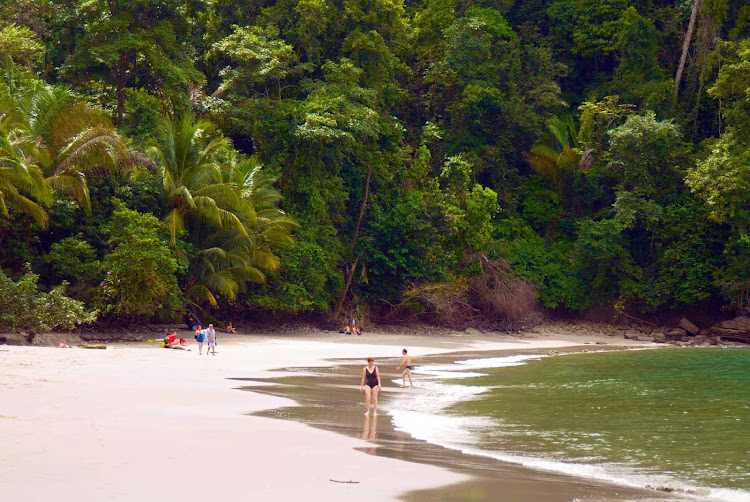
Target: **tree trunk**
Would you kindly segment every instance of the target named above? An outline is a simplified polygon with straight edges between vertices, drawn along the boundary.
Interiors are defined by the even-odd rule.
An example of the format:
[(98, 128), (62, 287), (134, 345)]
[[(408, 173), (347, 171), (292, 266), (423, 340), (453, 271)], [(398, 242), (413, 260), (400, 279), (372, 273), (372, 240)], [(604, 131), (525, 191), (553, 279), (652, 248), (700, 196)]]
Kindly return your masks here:
[(693, 142), (697, 133), (698, 121), (699, 114), (700, 110), (700, 103), (702, 92), (704, 74), (702, 70), (699, 79), (699, 85), (698, 90), (696, 94), (696, 99), (695, 112), (693, 125), (690, 142)]
[(124, 109), (124, 96), (125, 90), (123, 85), (118, 82), (117, 87), (117, 122), (116, 124), (119, 128), (122, 124)]
[(350, 254), (353, 253), (355, 245), (357, 241), (367, 202), (368, 201), (369, 189), (371, 178), (371, 165), (367, 172), (365, 190), (363, 201), (358, 218), (357, 224), (355, 230), (350, 246), (349, 251)]
[(112, 70), (115, 80), (117, 99), (117, 120), (116, 124), (119, 128), (122, 124), (124, 112), (124, 104), (125, 90), (129, 79), (128, 70), (128, 57), (125, 51), (120, 54), (119, 60)]
[(688, 51), (692, 37), (699, 8), (700, 0), (694, 0), (690, 19), (683, 43), (682, 51), (678, 68), (675, 78), (675, 85), (674, 96), (676, 101), (678, 96), (679, 88), (683, 73)]
[(343, 308), (346, 297), (351, 284), (356, 267), (359, 261), (359, 256), (347, 271), (346, 274), (344, 289), (335, 309), (329, 319), (331, 322), (335, 322), (339, 317)]
[[(369, 188), (371, 180), (371, 174), (372, 168), (368, 165), (364, 196), (354, 233), (350, 245), (348, 254), (351, 256), (355, 247), (361, 227), (369, 194)], [(359, 256), (351, 266), (346, 269), (346, 276), (344, 289), (335, 309), (329, 318), (331, 322), (336, 321), (341, 313), (359, 259)]]

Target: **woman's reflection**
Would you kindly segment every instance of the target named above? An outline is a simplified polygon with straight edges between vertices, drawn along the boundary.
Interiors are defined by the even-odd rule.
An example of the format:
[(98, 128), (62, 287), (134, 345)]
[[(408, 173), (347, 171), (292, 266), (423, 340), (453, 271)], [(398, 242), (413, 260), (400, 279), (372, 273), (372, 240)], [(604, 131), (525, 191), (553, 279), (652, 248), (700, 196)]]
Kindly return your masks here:
[(364, 417), (364, 422), (362, 434), (362, 439), (372, 442), (376, 441), (377, 433), (377, 424), (378, 416), (368, 416), (370, 415)]

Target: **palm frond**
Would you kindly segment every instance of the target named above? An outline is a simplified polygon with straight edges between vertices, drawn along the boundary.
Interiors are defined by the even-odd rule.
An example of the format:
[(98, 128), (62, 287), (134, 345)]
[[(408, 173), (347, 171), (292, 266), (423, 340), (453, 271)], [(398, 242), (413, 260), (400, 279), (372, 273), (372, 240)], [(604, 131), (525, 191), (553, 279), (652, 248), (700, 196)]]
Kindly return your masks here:
[(5, 201), (5, 194), (1, 188), (0, 191), (0, 214), (1, 214), (7, 218), (11, 217), (10, 216), (9, 211), (7, 205)]
[(532, 147), (530, 152), (537, 156), (541, 156), (546, 157), (550, 159), (556, 159), (559, 154), (559, 149), (549, 145), (541, 143), (535, 143)]
[(205, 284), (196, 283), (187, 288), (186, 289), (186, 296), (189, 301), (194, 302), (197, 306), (201, 302), (208, 302), (212, 307), (216, 307), (218, 303), (215, 297), (209, 288)]
[(175, 244), (177, 239), (177, 235), (180, 230), (185, 229), (184, 220), (179, 208), (173, 208), (170, 212), (165, 219), (166, 226), (169, 230), (172, 242), (172, 244)]
[(202, 197), (194, 197), (195, 207), (195, 215), (203, 220), (211, 223), (221, 229), (233, 229), (242, 234), (247, 236), (247, 230), (240, 219), (233, 213), (224, 209), (219, 207), (215, 200), (209, 197), (200, 196)]
[(239, 290), (239, 285), (231, 271), (225, 269), (211, 274), (204, 278), (203, 281), (210, 290), (217, 292), (231, 300), (234, 300)]
[(0, 190), (0, 210), (5, 217), (9, 217), (8, 205), (12, 206), (20, 211), (25, 213), (33, 218), (37, 224), (44, 228), (47, 228), (49, 217), (45, 209), (30, 199), (14, 191), (4, 191)]
[(63, 147), (53, 161), (54, 169), (57, 173), (75, 168), (81, 171), (86, 171), (94, 167), (104, 168), (110, 172), (115, 172), (121, 166), (121, 160), (126, 159), (126, 150), (122, 141), (117, 133), (99, 126), (83, 130), (73, 137)]
[(81, 204), (87, 214), (91, 214), (91, 206), (90, 197), (85, 175), (83, 172), (76, 171), (72, 171), (68, 173), (62, 173), (46, 178), (47, 185), (60, 194), (71, 196)]

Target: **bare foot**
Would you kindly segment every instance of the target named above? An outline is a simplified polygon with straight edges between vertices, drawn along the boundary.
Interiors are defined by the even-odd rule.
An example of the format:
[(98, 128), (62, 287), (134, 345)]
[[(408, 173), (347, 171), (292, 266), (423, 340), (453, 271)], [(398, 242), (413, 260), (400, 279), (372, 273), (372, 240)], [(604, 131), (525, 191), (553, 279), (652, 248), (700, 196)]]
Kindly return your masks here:
[(369, 411), (365, 413), (364, 416), (369, 416)]
[(406, 386), (404, 385), (400, 385), (400, 388), (404, 388)]
[(378, 416), (378, 414), (379, 413), (375, 412), (374, 411), (373, 416)]

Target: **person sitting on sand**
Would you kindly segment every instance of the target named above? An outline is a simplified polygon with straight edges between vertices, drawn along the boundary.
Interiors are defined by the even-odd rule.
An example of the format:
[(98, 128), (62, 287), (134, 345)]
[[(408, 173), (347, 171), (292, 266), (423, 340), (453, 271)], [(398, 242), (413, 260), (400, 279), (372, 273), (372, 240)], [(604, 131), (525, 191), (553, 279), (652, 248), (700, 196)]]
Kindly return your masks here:
[(209, 324), (206, 331), (207, 343), (207, 356), (210, 350), (214, 356), (215, 355), (216, 339), (216, 333), (213, 324)]
[(381, 389), (381, 380), (378, 368), (374, 364), (374, 357), (368, 357), (367, 362), (368, 362), (367, 366), (363, 369), (361, 382), (360, 393), (365, 392), (366, 396), (366, 411), (365, 415), (369, 415), (370, 403), (372, 399), (374, 409), (373, 410), (373, 415), (377, 417), (377, 399), (378, 393)]
[(186, 347), (186, 340), (183, 338), (177, 338), (177, 332), (173, 331), (165, 338), (163, 343), (164, 347), (169, 349), (188, 350)]
[(350, 325), (346, 325), (343, 329), (342, 333), (343, 332), (346, 335), (351, 335), (351, 330), (349, 326)]
[(226, 332), (230, 334), (237, 334), (236, 328), (235, 330), (233, 327), (232, 322), (227, 322), (226, 325)]
[(164, 344), (165, 348), (169, 348), (171, 344), (178, 342), (177, 333), (176, 331), (173, 331), (167, 335), (164, 339)]
[(203, 344), (205, 340), (206, 335), (204, 330), (202, 330), (202, 326), (198, 325), (196, 330), (195, 333), (195, 339), (198, 344), (199, 350), (199, 355), (202, 355), (202, 350)]
[(410, 387), (413, 388), (413, 383), (411, 374), (413, 367), (411, 361), (411, 357), (407, 353), (407, 349), (403, 349), (402, 353), (403, 357), (402, 363), (397, 367), (397, 371), (403, 367), (405, 368), (402, 374), (403, 385), (402, 383), (401, 387), (404, 388), (405, 386), (405, 382), (407, 375), (410, 382)]
[(352, 318), (350, 325), (351, 327), (351, 333), (354, 335), (361, 335), (361, 329), (357, 327), (355, 318)]

